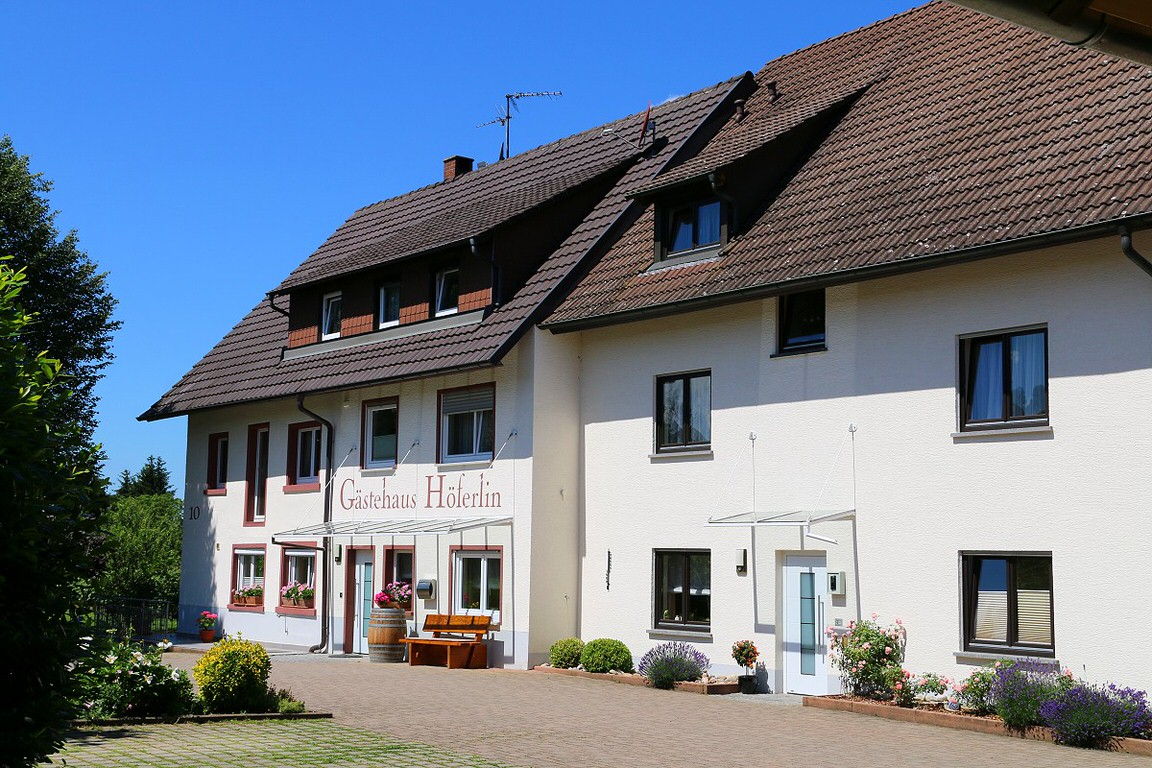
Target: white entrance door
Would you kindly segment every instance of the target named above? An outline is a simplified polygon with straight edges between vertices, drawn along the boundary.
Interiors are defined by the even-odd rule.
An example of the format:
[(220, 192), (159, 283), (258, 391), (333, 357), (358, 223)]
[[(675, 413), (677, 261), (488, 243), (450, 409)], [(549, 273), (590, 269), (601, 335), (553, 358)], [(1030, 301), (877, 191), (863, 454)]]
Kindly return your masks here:
[(800, 694), (819, 695), (828, 693), (827, 650), (823, 635), (827, 580), (826, 558), (822, 556), (787, 556), (785, 562), (783, 607), (784, 629), (784, 686), (786, 691)]
[(364, 654), (368, 654), (368, 644), (367, 637), (373, 598), (373, 551), (357, 551), (355, 558), (355, 571), (356, 585), (354, 599), (354, 613), (352, 647), (351, 652)]

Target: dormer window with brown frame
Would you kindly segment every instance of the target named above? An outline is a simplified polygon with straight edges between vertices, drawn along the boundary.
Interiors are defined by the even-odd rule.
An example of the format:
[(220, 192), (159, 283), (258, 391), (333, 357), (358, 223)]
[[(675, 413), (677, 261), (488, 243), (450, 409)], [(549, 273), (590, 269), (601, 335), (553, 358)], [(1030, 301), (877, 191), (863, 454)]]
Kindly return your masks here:
[(390, 280), (380, 284), (378, 294), (377, 328), (381, 329), (393, 327), (399, 324), (400, 314), (400, 282), (396, 280)]
[(453, 267), (436, 272), (434, 288), (434, 317), (441, 317), (454, 314), (458, 311), (460, 275), (458, 268)]
[(342, 306), (342, 294), (338, 292), (324, 294), (322, 302), (321, 333), (321, 340), (325, 341), (339, 338), (341, 334)]
[(662, 223), (660, 234), (660, 258), (666, 260), (721, 247), (727, 236), (726, 209), (721, 200), (711, 197), (682, 205), (666, 207), (660, 219)]

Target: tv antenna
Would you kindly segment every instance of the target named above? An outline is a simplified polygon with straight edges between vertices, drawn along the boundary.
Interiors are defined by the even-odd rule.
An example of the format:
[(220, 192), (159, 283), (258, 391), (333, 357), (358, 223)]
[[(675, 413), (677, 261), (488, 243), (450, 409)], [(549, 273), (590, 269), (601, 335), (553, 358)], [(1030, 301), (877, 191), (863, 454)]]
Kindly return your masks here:
[(500, 156), (501, 160), (511, 155), (510, 140), (510, 123), (513, 117), (513, 108), (518, 114), (519, 110), (517, 101), (524, 98), (545, 97), (556, 97), (563, 96), (562, 91), (544, 91), (540, 92), (520, 92), (505, 94), (505, 106), (502, 114), (498, 113), (498, 116), (494, 119), (476, 126), (483, 127), (499, 123), (505, 128), (505, 139)]

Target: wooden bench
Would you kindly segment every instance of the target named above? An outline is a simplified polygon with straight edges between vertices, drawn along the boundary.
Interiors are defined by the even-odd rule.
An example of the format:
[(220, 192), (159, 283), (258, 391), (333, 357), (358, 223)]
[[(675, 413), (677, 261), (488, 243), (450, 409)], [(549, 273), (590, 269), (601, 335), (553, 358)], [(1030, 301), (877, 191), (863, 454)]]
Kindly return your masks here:
[(450, 669), (487, 669), (487, 646), (482, 637), (489, 631), (491, 621), (489, 616), (428, 614), (424, 621), (422, 632), (432, 636), (407, 637), (400, 641), (409, 646), (409, 664), (444, 666)]

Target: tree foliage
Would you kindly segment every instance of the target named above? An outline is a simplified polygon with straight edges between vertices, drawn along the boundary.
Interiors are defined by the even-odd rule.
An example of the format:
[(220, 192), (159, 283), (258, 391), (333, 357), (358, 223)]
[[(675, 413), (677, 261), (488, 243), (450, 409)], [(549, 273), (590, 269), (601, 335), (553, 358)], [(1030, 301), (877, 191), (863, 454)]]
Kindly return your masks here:
[(116, 492), (117, 496), (124, 497), (152, 495), (173, 495), (175, 491), (171, 484), (169, 471), (166, 466), (164, 459), (153, 456), (149, 456), (141, 470), (134, 474), (125, 469), (120, 475), (120, 485)]
[(61, 416), (78, 425), (82, 437), (90, 441), (96, 425), (96, 401), (93, 388), (112, 358), (111, 349), (112, 334), (121, 324), (111, 319), (116, 302), (106, 288), (105, 277), (79, 248), (75, 231), (61, 237), (55, 225), (55, 216), (47, 197), (53, 183), (30, 171), (28, 157), (17, 154), (8, 136), (0, 136), (0, 256), (11, 256), (13, 269), (24, 269), (28, 281), (21, 296), (21, 303), (36, 319), (21, 331), (27, 349), (47, 352), (58, 361), (74, 394), (60, 403)]
[(87, 438), (85, 428), (68, 415), (74, 412), (73, 395), (59, 363), (31, 346), (33, 318), (21, 307), (22, 291), (31, 287), (23, 271), (12, 271), (9, 261), (0, 261), (0, 563), (0, 602), (4, 607), (5, 649), (0, 660), (0, 761), (0, 765), (31, 766), (62, 745), (65, 721), (71, 714), (68, 703), (76, 685), (76, 676), (69, 674), (70, 663), (78, 657), (83, 627), (76, 619), (82, 600), (76, 585), (94, 575), (96, 557), (92, 547), (106, 503), (105, 484), (97, 470), (98, 453)]
[(146, 599), (160, 599), (175, 603), (178, 599), (181, 561), (182, 502), (170, 493), (142, 494), (114, 498), (105, 520), (106, 543), (103, 571), (93, 585), (101, 596)]

